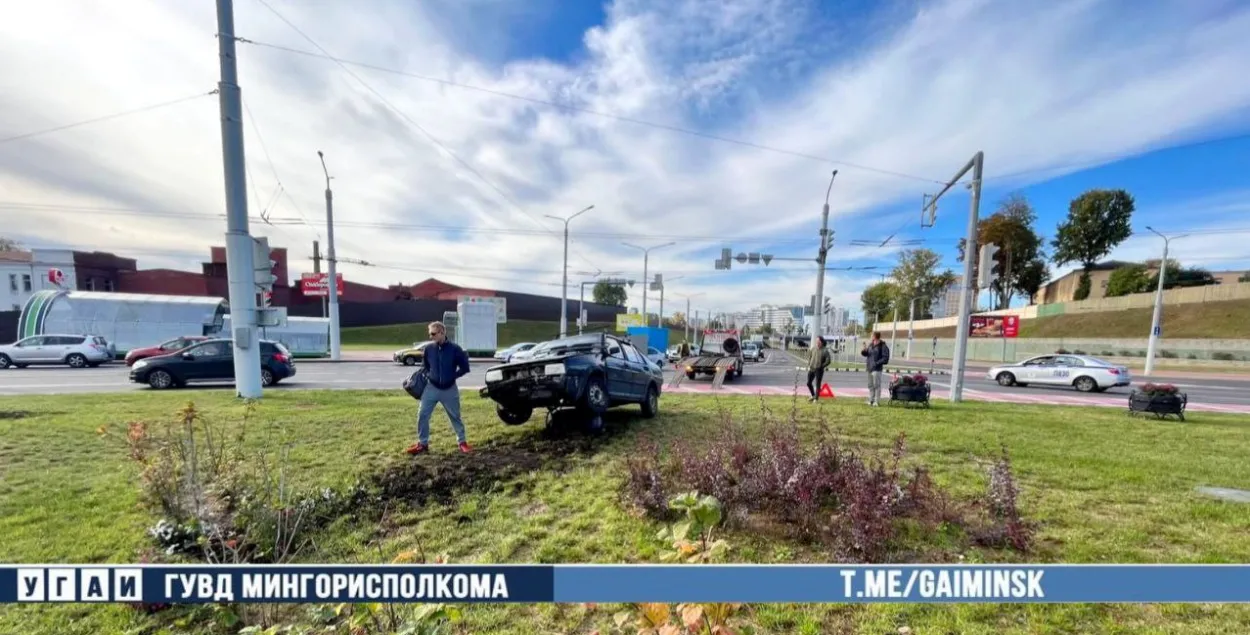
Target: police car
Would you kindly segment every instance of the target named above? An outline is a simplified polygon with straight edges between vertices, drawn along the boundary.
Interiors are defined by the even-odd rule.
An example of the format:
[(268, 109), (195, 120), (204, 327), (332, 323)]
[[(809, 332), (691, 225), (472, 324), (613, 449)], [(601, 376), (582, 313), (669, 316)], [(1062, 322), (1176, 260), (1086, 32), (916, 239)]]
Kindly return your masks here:
[(1130, 385), (1132, 379), (1127, 367), (1121, 366), (1087, 355), (1058, 354), (1047, 354), (1033, 357), (1016, 363), (993, 366), (987, 371), (986, 378), (1004, 386), (1025, 386), (1032, 384), (1059, 386), (1071, 386), (1082, 392), (1102, 392), (1110, 388)]

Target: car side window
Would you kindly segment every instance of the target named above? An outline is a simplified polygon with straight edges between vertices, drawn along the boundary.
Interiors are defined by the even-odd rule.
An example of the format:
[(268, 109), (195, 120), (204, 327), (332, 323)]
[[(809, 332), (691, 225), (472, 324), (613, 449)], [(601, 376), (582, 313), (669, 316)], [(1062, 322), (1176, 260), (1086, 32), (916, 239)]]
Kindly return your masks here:
[(42, 346), (45, 339), (47, 339), (42, 336), (36, 336), (23, 340), (17, 344), (20, 347), (31, 347)]
[(192, 348), (186, 351), (197, 358), (204, 357), (215, 357), (223, 354), (220, 342), (210, 342)]
[(607, 345), (608, 347), (608, 355), (620, 359), (625, 359), (625, 355), (620, 345), (613, 341), (609, 341)]
[(1073, 367), (1083, 367), (1084, 365), (1083, 361), (1078, 358), (1069, 356), (1059, 357), (1059, 363), (1065, 365)]
[(632, 345), (624, 345), (623, 348), (624, 353), (627, 360), (634, 363), (643, 363), (644, 359)]
[(67, 346), (78, 345), (84, 343), (84, 338), (80, 337), (68, 336), (62, 336), (55, 339), (59, 340), (57, 344)]

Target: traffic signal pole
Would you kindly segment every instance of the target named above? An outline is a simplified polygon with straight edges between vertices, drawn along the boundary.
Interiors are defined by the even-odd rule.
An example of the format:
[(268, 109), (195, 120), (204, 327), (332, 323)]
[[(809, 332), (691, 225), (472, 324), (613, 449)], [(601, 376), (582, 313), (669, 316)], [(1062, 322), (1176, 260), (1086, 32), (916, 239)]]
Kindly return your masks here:
[(811, 337), (815, 338), (823, 335), (822, 323), (823, 319), (825, 268), (828, 250), (832, 242), (828, 227), (828, 223), (830, 207), (828, 201), (834, 180), (837, 174), (837, 170), (833, 170), (822, 211), (822, 223), (820, 231), (820, 244), (817, 259), (816, 301), (813, 310), (813, 332)]
[(922, 217), (924, 212), (935, 212), (938, 199), (953, 187), (967, 172), (972, 171), (972, 180), (969, 185), (972, 191), (966, 238), (963, 277), (962, 282), (964, 286), (960, 296), (956, 346), (952, 363), (950, 398), (951, 402), (962, 402), (962, 395), (969, 328), (973, 290), (975, 286), (973, 278), (974, 254), (978, 253), (977, 242), (977, 230), (983, 171), (983, 151), (978, 151), (973, 157), (944, 187), (937, 195), (928, 198), (922, 209)]
[(245, 158), (242, 122), (241, 90), (238, 84), (236, 46), (232, 0), (216, 0), (220, 65), (219, 98), (227, 223), (226, 244), (229, 307), (231, 319), (234, 373), (237, 397), (253, 399), (262, 397), (260, 347), (257, 326), (257, 299), (253, 253), (254, 247), (248, 224)]

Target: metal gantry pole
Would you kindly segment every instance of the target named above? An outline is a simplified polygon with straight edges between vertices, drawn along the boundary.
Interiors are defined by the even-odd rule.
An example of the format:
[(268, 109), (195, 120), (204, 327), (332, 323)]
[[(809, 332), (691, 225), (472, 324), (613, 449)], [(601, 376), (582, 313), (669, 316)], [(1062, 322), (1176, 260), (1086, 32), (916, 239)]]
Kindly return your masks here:
[(333, 208), (333, 195), (330, 183), (331, 178), (325, 163), (323, 152), (317, 151), (322, 164), (326, 182), (325, 196), (326, 210), (327, 238), (327, 276), (326, 290), (328, 301), (330, 328), (329, 338), (331, 360), (338, 362), (341, 358), (341, 340), (336, 251), (334, 237)]
[(233, 5), (232, 0), (216, 0), (220, 65), (219, 98), (221, 125), (223, 167), (227, 216), (226, 251), (228, 282), (228, 297), (231, 317), (234, 372), (237, 396), (252, 399), (262, 397), (260, 347), (257, 323), (253, 240), (249, 232), (241, 96), (238, 80)]
[(947, 185), (939, 194), (931, 199), (929, 205), (934, 205), (939, 197), (953, 186), (970, 169), (973, 173), (971, 185), (972, 191), (967, 230), (963, 278), (964, 289), (960, 296), (959, 318), (954, 356), (952, 363), (952, 376), (950, 398), (951, 402), (962, 402), (962, 395), (969, 329), (969, 324), (975, 284), (973, 280), (973, 267), (978, 250), (977, 239), (977, 230), (983, 171), (983, 152), (978, 151), (969, 162)]

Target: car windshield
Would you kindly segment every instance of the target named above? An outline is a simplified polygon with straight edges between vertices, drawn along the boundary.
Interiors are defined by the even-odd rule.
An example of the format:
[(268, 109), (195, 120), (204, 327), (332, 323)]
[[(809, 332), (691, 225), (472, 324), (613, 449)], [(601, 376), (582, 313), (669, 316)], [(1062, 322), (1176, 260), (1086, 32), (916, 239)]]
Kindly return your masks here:
[(574, 352), (591, 352), (598, 348), (602, 340), (599, 336), (576, 336), (546, 343), (532, 350), (544, 356), (559, 355)]

